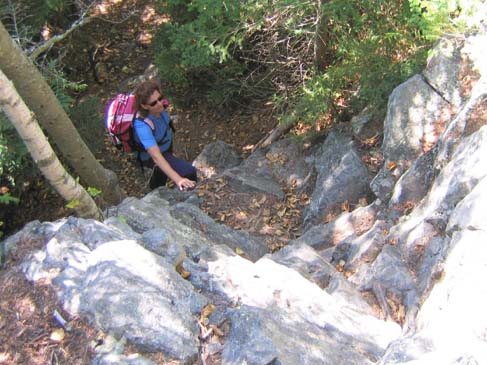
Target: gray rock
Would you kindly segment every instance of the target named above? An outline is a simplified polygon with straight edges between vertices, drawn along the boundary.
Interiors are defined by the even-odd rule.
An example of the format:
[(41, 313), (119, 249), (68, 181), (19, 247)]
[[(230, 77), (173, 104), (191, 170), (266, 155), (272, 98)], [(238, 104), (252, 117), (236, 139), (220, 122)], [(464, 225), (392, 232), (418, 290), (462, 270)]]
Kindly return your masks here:
[(197, 206), (199, 205), (199, 199), (197, 195), (192, 191), (181, 191), (176, 188), (169, 188), (165, 186), (153, 190), (143, 198), (146, 200), (151, 200), (153, 196), (158, 202), (160, 198), (169, 204), (169, 205), (173, 205), (182, 202), (193, 204)]
[(175, 244), (183, 248), (187, 257), (197, 260), (203, 257), (211, 257), (215, 254), (213, 248), (216, 244), (209, 240), (199, 231), (194, 230), (190, 227), (182, 223), (171, 215), (171, 207), (168, 202), (159, 197), (159, 194), (155, 193), (146, 195), (143, 199), (127, 198), (115, 209), (110, 212), (117, 215), (115, 216), (124, 221), (135, 231), (141, 233), (152, 231), (160, 236), (159, 243), (157, 243), (157, 237), (153, 237), (148, 241), (146, 237), (145, 243), (149, 242), (148, 247), (159, 255), (166, 256), (167, 244), (174, 245)]
[(99, 355), (92, 361), (91, 365), (157, 365), (152, 361), (147, 359), (137, 354), (127, 355), (109, 354), (107, 355)]
[[(487, 274), (487, 221), (484, 214), (487, 201), (487, 128), (480, 112), (487, 95), (485, 51), (485, 35), (470, 36), (450, 53), (448, 39), (441, 40), (424, 73), (425, 79), (417, 75), (396, 89), (390, 97), (384, 146), (385, 164), (371, 184), (378, 197), (374, 203), (340, 215), (329, 223), (306, 227), (304, 234), (277, 253), (262, 256), (260, 241), (251, 235), (215, 223), (198, 208), (197, 194), (158, 189), (141, 199), (131, 198), (108, 210), (104, 223), (71, 217), (52, 223), (34, 222), (1, 243), (5, 251), (12, 252), (26, 241), (44, 248), (28, 256), (21, 265), (22, 273), (33, 282), (41, 278), (54, 287), (66, 312), (86, 316), (97, 329), (112, 333), (113, 341), (97, 347), (93, 364), (152, 365), (151, 361), (139, 355), (125, 353), (125, 340), (144, 350), (164, 352), (164, 356), (189, 365), (201, 354), (221, 354), (223, 364), (483, 364), (487, 356), (487, 321), (484, 314), (487, 302), (484, 280)], [(306, 192), (316, 173), (319, 186), (345, 166), (356, 166), (347, 159), (355, 153), (348, 128), (337, 128), (319, 148), (311, 147), (309, 156), (302, 159), (300, 146), (284, 140), (252, 154), (248, 160), (223, 173), (233, 178), (234, 187), (249, 192), (270, 192), (283, 198), (283, 190), (297, 183)], [(212, 314), (200, 321), (202, 308), (209, 303), (215, 306)], [(336, 199), (343, 180), (335, 179), (330, 199)], [(457, 75), (468, 75), (469, 84), (460, 84)], [(234, 253), (247, 250), (254, 262)], [(400, 323), (379, 319), (379, 311)], [(230, 330), (222, 337), (214, 326)], [(452, 118), (450, 106), (458, 106), (458, 113)], [(313, 204), (322, 204), (318, 192)], [(205, 327), (213, 329), (204, 337)], [(400, 206), (412, 203), (407, 211)]]
[(310, 181), (313, 171), (313, 166), (307, 163), (302, 146), (299, 145), (290, 139), (284, 139), (278, 141), (265, 150), (259, 149), (251, 154), (242, 164), (241, 168), (246, 171), (265, 178), (273, 179), (279, 182), (284, 186), (296, 188), (299, 190), (305, 190)]
[(53, 236), (60, 225), (64, 224), (65, 220), (61, 220), (55, 223), (48, 222), (46, 223), (42, 223), (36, 220), (25, 225), (22, 230), (8, 237), (0, 242), (0, 267), (11, 252), (15, 251), (18, 245), (24, 240), (32, 240), (40, 242), (40, 243), (45, 242)]
[(426, 247), (428, 243), (427, 237), (431, 238), (439, 234), (443, 234), (442, 230), (457, 204), (469, 194), (478, 183), (487, 176), (487, 163), (484, 157), (487, 152), (487, 129), (485, 125), (475, 133), (464, 139), (458, 146), (450, 161), (441, 171), (434, 181), (429, 193), (413, 211), (398, 224), (391, 228), (390, 238), (396, 241), (404, 257), (417, 257), (413, 252), (419, 245)]
[(358, 286), (362, 291), (372, 291), (386, 318), (393, 318), (392, 312), (388, 303), (388, 299), (395, 301), (396, 307), (404, 306), (406, 314), (406, 327), (410, 326), (414, 326), (414, 318), (417, 312), (419, 305), (419, 297), (416, 284), (407, 266), (402, 260), (396, 247), (386, 244), (377, 258), (370, 266), (364, 265), (353, 275), (350, 278), (351, 282)]
[[(485, 98), (487, 94), (487, 75), (484, 75), (473, 85), (470, 98), (463, 104), (458, 113), (449, 123), (438, 144), (438, 150), (435, 165), (435, 169), (440, 170), (450, 161), (452, 155), (460, 142), (462, 141), (466, 134), (468, 123), (471, 117), (472, 111), (474, 111)], [(482, 123), (478, 123), (479, 125), (483, 125)], [(471, 130), (469, 134), (473, 133)]]
[(280, 185), (273, 178), (256, 175), (255, 173), (243, 171), (237, 168), (225, 170), (222, 176), (226, 178), (232, 189), (237, 192), (248, 193), (255, 193), (262, 192), (277, 196), (279, 199), (283, 199), (285, 195)]
[(423, 74), (430, 85), (450, 103), (457, 109), (471, 96), (467, 86), (463, 84), (466, 77), (477, 78), (487, 75), (487, 68), (485, 64), (485, 56), (482, 49), (487, 39), (486, 34), (476, 34), (468, 36), (457, 36), (451, 35), (443, 36), (436, 44), (425, 69)]
[(220, 174), (225, 170), (237, 166), (243, 161), (235, 147), (222, 141), (216, 141), (205, 146), (201, 153), (198, 155), (192, 165), (196, 167), (201, 178), (210, 178)]
[[(118, 337), (123, 337), (135, 344), (150, 351), (162, 351), (172, 357), (188, 362), (193, 361), (198, 353), (198, 343), (197, 336), (199, 331), (194, 318), (207, 302), (205, 298), (194, 291), (189, 283), (180, 277), (170, 263), (146, 250), (132, 241), (113, 241), (101, 245), (90, 253), (87, 249), (83, 252), (83, 259), (81, 263), (75, 263), (72, 259), (65, 260), (65, 265), (53, 282), (58, 288), (59, 296), (66, 311), (73, 315), (85, 314), (102, 329), (112, 332)], [(57, 253), (52, 260), (53, 253), (47, 247), (45, 263), (47, 273), (56, 267)], [(24, 271), (29, 274), (27, 262)], [(64, 247), (64, 258), (68, 249)]]
[(316, 168), (318, 172), (317, 180), (311, 198), (310, 204), (304, 214), (304, 223), (308, 224), (325, 216), (342, 203), (346, 201), (350, 203), (356, 203), (361, 198), (365, 197), (369, 192), (370, 177), (367, 169), (359, 156), (352, 146), (352, 142), (346, 137), (332, 133), (331, 132), (324, 143), (321, 157), (316, 162)]
[(450, 216), (446, 230), (447, 232), (451, 232), (459, 230), (487, 231), (487, 221), (484, 214), (487, 203), (487, 176), (481, 177), (481, 179), (469, 193), (468, 195), (459, 202)]
[(161, 228), (157, 228), (147, 231), (142, 234), (141, 245), (147, 249), (167, 259), (171, 264), (176, 265), (183, 261), (187, 256), (184, 247), (173, 240), (170, 240), (167, 234), (167, 231)]
[(395, 185), (390, 199), (388, 204), (390, 209), (405, 209), (406, 204), (416, 205), (425, 197), (431, 186), (434, 180), (435, 175), (434, 164), (434, 150), (431, 150), (420, 156), (413, 162), (411, 167), (400, 177)]
[(230, 311), (230, 317), (232, 325), (227, 341), (222, 354), (222, 364), (248, 364), (256, 365), (260, 364), (264, 365), (269, 364), (283, 364), (278, 359), (280, 354), (269, 337), (272, 334), (265, 331), (265, 324), (263, 324), (262, 313), (257, 309), (250, 307), (244, 307), (239, 310)]
[(439, 139), (439, 133), (435, 134), (435, 130), (444, 128), (446, 121), (441, 118), (441, 113), (448, 105), (441, 96), (436, 93), (423, 79), (420, 75), (416, 75), (397, 87), (392, 93), (389, 99), (387, 114), (384, 124), (384, 137), (383, 150), (386, 161), (395, 161), (398, 165), (404, 162), (410, 162), (424, 152), (427, 143), (432, 145)]
[(371, 305), (365, 301), (360, 289), (345, 278), (343, 274), (339, 272), (335, 272), (330, 278), (329, 286), (326, 288), (326, 292), (329, 294), (345, 307), (349, 306), (358, 312), (366, 315), (377, 316), (377, 315)]
[(266, 257), (282, 265), (295, 270), (307, 279), (316, 284), (323, 289), (327, 288), (329, 284), (331, 276), (335, 274), (336, 270), (330, 263), (326, 261), (311, 247), (303, 243), (297, 243), (299, 244), (289, 245), (283, 248), (275, 254), (269, 255)]
[(420, 75), (416, 75), (394, 89), (389, 98), (387, 114), (384, 123), (384, 137), (383, 142), (384, 166), (372, 181), (371, 188), (379, 199), (385, 201), (389, 198), (396, 181), (411, 165), (414, 159), (430, 149), (438, 140), (440, 132), (444, 129), (447, 121), (445, 110), (449, 110), (449, 104), (426, 83)]
[(484, 280), (486, 273), (487, 252), (485, 243), (487, 239), (485, 232), (468, 230), (453, 233), (451, 246), (453, 247), (444, 265), (444, 273), (441, 278), (423, 304), (418, 314), (418, 331), (391, 344), (380, 363), (385, 364), (426, 363), (471, 364), (484, 364), (487, 357), (487, 350), (485, 333), (487, 326), (484, 313), (487, 302), (487, 294), (485, 290), (478, 290), (484, 287)]
[(206, 214), (199, 209), (192, 205), (182, 203), (175, 206), (171, 211), (171, 215), (186, 225), (199, 232), (210, 241), (216, 244), (226, 245), (236, 252), (242, 251), (246, 257), (253, 261), (257, 260), (263, 256), (269, 251), (263, 239), (251, 236), (248, 232), (234, 230), (224, 225), (217, 223)]
[[(257, 359), (260, 352), (270, 359), (278, 355), (277, 359), (283, 364), (305, 363), (314, 364), (336, 363), (340, 359), (346, 358), (359, 359), (357, 363), (368, 363), (369, 359), (378, 359), (389, 342), (397, 337), (400, 331), (396, 324), (385, 322), (364, 313), (362, 305), (357, 308), (352, 304), (345, 305), (344, 301), (327, 293), (295, 271), (266, 258), (261, 259), (254, 264), (235, 255), (208, 263), (208, 273), (213, 293), (231, 302), (256, 308), (258, 322), (244, 317), (236, 322), (235, 334), (229, 335), (235, 338), (225, 344), (228, 363), (239, 363), (229, 355), (234, 353), (228, 346), (233, 347), (241, 344), (245, 348), (237, 352), (238, 359)], [(264, 348), (253, 349), (247, 346), (248, 333), (255, 333), (258, 339), (262, 336), (270, 338), (272, 342), (263, 344)], [(352, 339), (355, 345), (350, 347)]]
[(303, 235), (289, 243), (291, 245), (300, 243), (304, 243), (319, 251), (323, 250), (336, 245), (344, 240), (361, 235), (372, 227), (377, 218), (378, 207), (375, 203), (365, 207), (359, 207), (351, 212), (343, 213), (339, 216), (329, 223), (316, 225), (308, 229)]
[(310, 183), (313, 171), (312, 167), (306, 161), (302, 148), (292, 141), (288, 139), (284, 139), (272, 145), (268, 148), (264, 150), (260, 149), (254, 152), (238, 167), (226, 170), (222, 175), (229, 181), (229, 185), (237, 192), (249, 193), (262, 192), (277, 196), (280, 200), (284, 198), (283, 187), (291, 187), (301, 189), (305, 189)]
[(137, 233), (141, 234), (145, 231), (155, 228), (160, 228), (163, 223), (161, 218), (168, 214), (166, 213), (169, 207), (169, 203), (161, 199), (157, 204), (152, 204), (149, 202), (131, 197), (125, 199), (122, 203), (107, 212), (107, 217), (115, 217), (131, 227)]
[(368, 107), (364, 109), (359, 113), (359, 114), (353, 117), (352, 118), (350, 122), (352, 127), (353, 134), (358, 137), (360, 136), (365, 126), (370, 122), (371, 118), (371, 112), (369, 108)]
[(119, 217), (109, 217), (103, 221), (103, 224), (112, 229), (120, 233), (120, 235), (126, 239), (131, 239), (136, 240), (140, 238), (140, 234), (133, 231), (129, 225), (122, 219), (119, 219)]
[[(376, 221), (372, 227), (366, 232), (355, 238), (346, 239), (336, 246), (332, 261), (333, 264), (338, 264), (340, 260), (344, 260), (344, 269), (352, 272), (358, 269), (358, 267), (365, 263), (373, 263), (381, 251), (385, 243), (386, 236), (385, 232), (387, 227), (383, 221)], [(341, 251), (341, 255), (337, 253)]]
[(465, 40), (459, 36), (444, 36), (436, 44), (432, 53), (428, 60), (427, 67), (423, 70), (423, 74), (429, 85), (430, 85), (451, 104), (456, 107), (460, 106), (462, 102), (460, 73), (461, 65), (461, 49)]

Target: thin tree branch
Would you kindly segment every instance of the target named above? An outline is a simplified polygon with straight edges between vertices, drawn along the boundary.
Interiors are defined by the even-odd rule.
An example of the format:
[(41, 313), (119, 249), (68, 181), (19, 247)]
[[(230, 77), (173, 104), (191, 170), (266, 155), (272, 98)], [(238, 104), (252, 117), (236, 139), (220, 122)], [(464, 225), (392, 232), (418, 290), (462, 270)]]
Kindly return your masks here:
[(63, 40), (74, 31), (80, 27), (88, 23), (94, 19), (94, 17), (82, 17), (74, 22), (68, 30), (61, 34), (55, 36), (49, 39), (43, 43), (35, 47), (27, 52), (27, 53), (32, 60), (36, 59), (43, 53), (47, 51), (55, 44)]

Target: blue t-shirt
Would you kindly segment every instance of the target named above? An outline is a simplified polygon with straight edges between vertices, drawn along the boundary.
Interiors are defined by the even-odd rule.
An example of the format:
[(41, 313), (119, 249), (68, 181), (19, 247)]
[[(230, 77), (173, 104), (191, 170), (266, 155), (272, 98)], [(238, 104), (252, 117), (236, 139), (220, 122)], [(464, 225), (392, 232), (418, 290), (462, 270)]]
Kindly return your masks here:
[[(169, 125), (170, 119), (169, 114), (164, 110), (158, 118), (149, 114), (148, 118), (154, 123), (155, 128), (154, 132), (149, 125), (140, 119), (135, 119), (133, 123), (134, 133), (134, 138), (143, 145), (144, 149), (146, 150), (154, 146), (159, 145), (160, 152), (166, 152), (170, 147), (172, 140), (172, 131)], [(140, 157), (142, 161), (150, 160), (150, 155), (145, 151), (140, 153)]]

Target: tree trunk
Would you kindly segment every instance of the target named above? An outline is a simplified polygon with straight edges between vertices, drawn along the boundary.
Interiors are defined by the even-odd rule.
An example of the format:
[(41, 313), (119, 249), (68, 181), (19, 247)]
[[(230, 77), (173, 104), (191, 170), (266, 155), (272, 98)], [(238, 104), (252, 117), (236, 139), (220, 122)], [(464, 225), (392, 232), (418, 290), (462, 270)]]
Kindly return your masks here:
[(82, 139), (51, 89), (37, 68), (33, 63), (13, 41), (0, 21), (0, 67), (8, 79), (12, 80), (19, 94), (27, 105), (35, 114), (37, 119), (70, 165), (87, 185), (101, 190), (104, 200), (111, 205), (119, 203), (123, 197), (116, 175), (111, 171), (104, 168), (95, 158)]
[(329, 0), (317, 0), (317, 24), (315, 37), (314, 52), (314, 61), (315, 67), (317, 71), (324, 71), (329, 64), (330, 64), (332, 55), (328, 46), (330, 38), (330, 32), (329, 28), (328, 19), (324, 17), (322, 8), (325, 3), (329, 2)]
[(82, 186), (75, 181), (72, 176), (68, 174), (58, 159), (38, 124), (34, 116), (18, 94), (12, 82), (11, 82), (0, 69), (0, 107), (5, 113), (12, 123), (26, 145), (33, 159), (45, 177), (59, 194), (68, 202), (74, 202), (74, 208), (78, 215), (85, 218), (93, 218), (99, 220), (102, 218), (102, 214), (91, 197)]

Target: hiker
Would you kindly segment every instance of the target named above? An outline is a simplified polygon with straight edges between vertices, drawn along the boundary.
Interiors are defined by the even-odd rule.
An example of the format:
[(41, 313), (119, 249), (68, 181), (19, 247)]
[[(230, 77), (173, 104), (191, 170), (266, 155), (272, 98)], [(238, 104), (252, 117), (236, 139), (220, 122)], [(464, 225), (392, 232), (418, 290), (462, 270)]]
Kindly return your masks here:
[[(134, 133), (134, 139), (144, 147), (145, 151), (138, 152), (143, 165), (153, 170), (148, 186), (152, 189), (165, 185), (168, 177), (175, 183), (178, 188), (183, 191), (195, 188), (197, 176), (195, 167), (189, 163), (172, 155), (172, 144), (173, 132), (170, 126), (170, 118), (163, 101), (164, 101), (160, 85), (156, 80), (149, 80), (141, 83), (135, 90), (135, 104), (137, 111), (137, 116), (133, 123)], [(150, 124), (152, 122), (154, 129)]]

